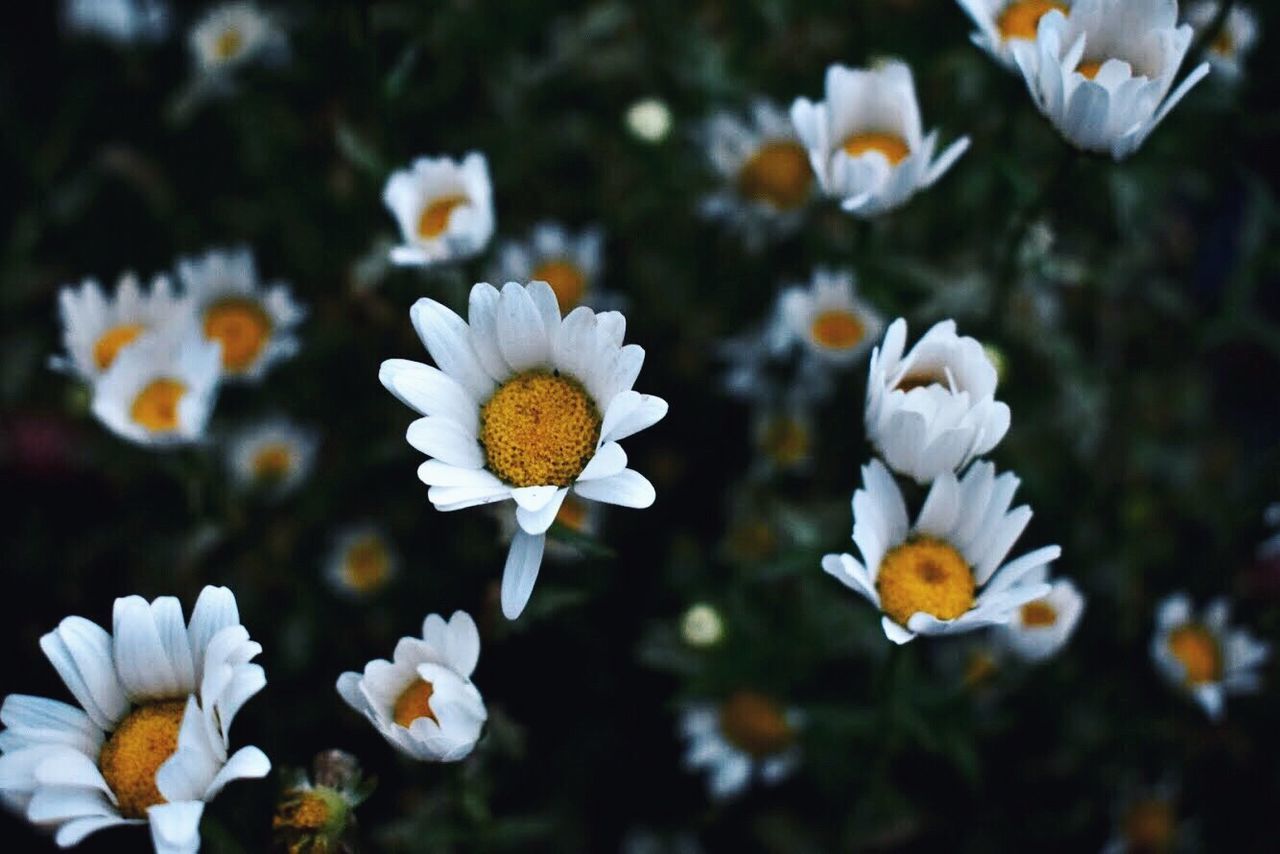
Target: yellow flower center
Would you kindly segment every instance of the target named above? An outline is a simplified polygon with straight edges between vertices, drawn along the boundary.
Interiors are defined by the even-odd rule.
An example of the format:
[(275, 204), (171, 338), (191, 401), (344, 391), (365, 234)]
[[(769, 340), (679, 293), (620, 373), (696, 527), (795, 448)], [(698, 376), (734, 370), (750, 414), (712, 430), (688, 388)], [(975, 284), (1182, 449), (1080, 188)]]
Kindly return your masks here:
[(428, 681), (418, 678), (405, 689), (396, 700), (393, 709), (393, 719), (395, 723), (408, 729), (415, 720), (425, 717), (439, 723), (428, 703), (434, 691), (433, 685)]
[(435, 239), (445, 232), (448, 227), (453, 211), (460, 206), (469, 204), (469, 198), (464, 195), (451, 195), (436, 199), (422, 209), (417, 224), (417, 235), (425, 240)]
[(1125, 817), (1123, 825), (1123, 834), (1128, 845), (1127, 850), (1136, 854), (1155, 854), (1169, 850), (1173, 841), (1175, 825), (1175, 816), (1171, 805), (1167, 801), (1156, 799), (1148, 799), (1139, 802), (1130, 807)]
[(215, 302), (207, 308), (204, 314), (204, 332), (207, 338), (221, 343), (223, 369), (230, 373), (245, 373), (256, 362), (271, 337), (272, 321), (264, 309), (256, 300), (239, 297), (232, 297)]
[(1004, 40), (1017, 39), (1030, 40), (1036, 38), (1039, 21), (1045, 15), (1055, 9), (1066, 14), (1068, 10), (1065, 4), (1056, 0), (1014, 0), (999, 16), (997, 24), (1001, 36)]
[(973, 606), (976, 586), (972, 570), (957, 550), (949, 544), (922, 536), (893, 548), (882, 558), (876, 581), (883, 613), (905, 627), (913, 613), (924, 612), (942, 620), (951, 620), (961, 616)]
[(936, 371), (921, 371), (907, 374), (896, 384), (895, 389), (905, 392), (918, 388), (922, 388), (937, 385), (943, 388), (948, 388), (949, 384), (945, 376)]
[(358, 540), (348, 548), (343, 564), (343, 577), (349, 587), (360, 593), (368, 593), (380, 587), (388, 577), (390, 569), (390, 558), (382, 539), (376, 536), (369, 536)]
[(1095, 61), (1089, 60), (1080, 62), (1076, 71), (1087, 79), (1092, 80), (1096, 78), (1105, 60), (1101, 60)]
[(234, 27), (229, 27), (221, 32), (215, 40), (214, 51), (218, 59), (224, 61), (231, 59), (241, 51), (244, 41), (242, 33)]
[(565, 499), (556, 515), (556, 523), (574, 532), (583, 533), (586, 527), (588, 519), (586, 502), (569, 495)]
[(1194, 686), (1219, 681), (1221, 677), (1221, 652), (1218, 641), (1211, 632), (1199, 625), (1186, 625), (1173, 630), (1170, 634), (1168, 641), (1169, 650), (1185, 669), (1187, 683)]
[(866, 326), (857, 315), (850, 311), (842, 309), (833, 309), (821, 312), (812, 320), (810, 332), (813, 340), (822, 347), (841, 350), (853, 348), (863, 340), (866, 332)]
[(803, 204), (809, 198), (812, 181), (812, 174), (807, 155), (803, 147), (796, 142), (787, 140), (765, 143), (742, 165), (737, 176), (738, 191), (746, 198), (767, 203), (781, 210), (795, 209)]
[(176, 751), (179, 733), (186, 705), (186, 700), (171, 700), (151, 703), (137, 707), (123, 719), (101, 749), (98, 764), (104, 778), (115, 795), (122, 815), (127, 818), (144, 818), (148, 807), (166, 802), (157, 787), (155, 779), (157, 770)]
[(779, 753), (794, 742), (795, 734), (781, 707), (772, 699), (750, 691), (738, 691), (725, 700), (721, 706), (719, 716), (720, 730), (727, 741), (752, 756), (761, 757)]
[(796, 418), (784, 415), (773, 418), (764, 429), (760, 443), (762, 451), (777, 463), (783, 465), (793, 465), (807, 458), (810, 448), (810, 435), (808, 429)]
[(1211, 43), (1211, 50), (1223, 57), (1229, 57), (1236, 52), (1235, 40), (1228, 27), (1224, 27)]
[(1021, 622), (1024, 627), (1040, 628), (1053, 626), (1057, 621), (1058, 614), (1056, 609), (1044, 600), (1038, 600), (1024, 604), (1020, 610)]
[(252, 461), (253, 474), (257, 479), (267, 481), (276, 481), (288, 474), (292, 467), (293, 459), (292, 449), (286, 443), (279, 442), (264, 444), (254, 455)]
[(586, 290), (587, 280), (585, 274), (576, 264), (564, 259), (554, 259), (543, 262), (533, 270), (532, 279), (547, 282), (555, 294), (562, 313), (566, 313), (580, 304)]
[(135, 397), (130, 410), (130, 416), (133, 421), (152, 432), (161, 433), (175, 431), (179, 425), (179, 405), (187, 390), (187, 386), (178, 380), (167, 378), (160, 378), (151, 382)]
[(874, 151), (883, 154), (891, 165), (897, 165), (910, 154), (910, 150), (905, 140), (893, 134), (873, 132), (851, 136), (844, 141), (842, 148), (850, 156), (856, 158)]
[(506, 483), (519, 487), (542, 485), (567, 486), (573, 482), (595, 452), (601, 428), (601, 415), (581, 383), (563, 374), (534, 370), (514, 376), (499, 388), (481, 410), (480, 441), (484, 447), (489, 470)]
[(145, 331), (146, 327), (141, 324), (125, 324), (109, 329), (101, 335), (95, 343), (93, 349), (93, 359), (99, 370), (105, 370), (111, 366), (121, 349), (134, 341)]

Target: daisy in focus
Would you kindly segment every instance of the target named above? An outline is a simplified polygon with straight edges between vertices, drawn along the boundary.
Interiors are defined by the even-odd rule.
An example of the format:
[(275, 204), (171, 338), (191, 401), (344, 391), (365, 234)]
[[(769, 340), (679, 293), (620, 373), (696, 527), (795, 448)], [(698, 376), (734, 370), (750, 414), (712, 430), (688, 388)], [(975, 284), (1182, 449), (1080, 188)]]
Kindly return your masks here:
[(230, 781), (265, 777), (271, 767), (267, 756), (255, 746), (229, 753), (228, 731), (242, 705), (267, 684), (262, 667), (250, 661), (262, 650), (240, 623), (235, 598), (227, 588), (204, 588), (186, 625), (178, 599), (163, 596), (149, 603), (135, 595), (115, 600), (112, 633), (84, 618), (68, 617), (39, 644), (80, 706), (27, 695), (9, 695), (0, 709), (0, 720), (6, 728), (0, 740), (0, 792), (34, 824), (52, 829), (58, 846), (71, 847), (98, 830), (122, 824), (149, 825), (156, 852), (196, 852), (200, 846), (199, 823), (205, 805)]
[(1071, 0), (957, 0), (962, 9), (966, 12), (979, 29), (970, 36), (973, 42), (1008, 68), (1016, 70), (1017, 66), (1013, 56), (1012, 45), (1017, 42), (1034, 42), (1037, 36), (1039, 22), (1048, 12), (1057, 10), (1066, 15), (1070, 12)]
[(192, 27), (189, 36), (189, 46), (198, 72), (206, 79), (220, 78), (255, 62), (269, 63), (280, 60), (287, 51), (287, 41), (284, 31), (273, 17), (252, 2), (228, 2), (212, 8)]
[(808, 152), (811, 165), (824, 194), (840, 200), (843, 210), (865, 219), (889, 212), (906, 203), (917, 192), (933, 185), (969, 147), (969, 138), (961, 138), (935, 159), (938, 135), (935, 131), (924, 137), (912, 72), (906, 64), (893, 60), (875, 68), (853, 69), (836, 64), (826, 70), (825, 100), (817, 103), (798, 97), (790, 112), (798, 136)]
[(601, 271), (603, 235), (599, 228), (589, 228), (575, 235), (556, 222), (543, 222), (535, 226), (526, 241), (506, 241), (499, 247), (497, 261), (492, 271), (492, 279), (499, 281), (544, 281), (550, 285), (555, 294), (562, 313), (567, 313), (580, 305), (601, 308), (615, 301), (612, 297), (596, 290)]
[(122, 44), (130, 44), (161, 41), (168, 33), (170, 26), (170, 10), (164, 0), (63, 0), (63, 24), (69, 32), (84, 35), (93, 35)]
[(337, 536), (325, 564), (324, 575), (332, 589), (339, 594), (353, 598), (369, 597), (383, 589), (398, 572), (399, 559), (392, 545), (379, 527), (364, 524), (347, 527)]
[(277, 417), (243, 427), (228, 439), (226, 447), (226, 463), (236, 483), (243, 489), (259, 489), (278, 497), (293, 491), (309, 476), (320, 439), (315, 431), (301, 427), (287, 418)]
[[(1084, 597), (1070, 579), (1061, 579), (1051, 583), (1049, 592), (1044, 596), (1026, 603), (1014, 612), (1009, 622), (996, 630), (999, 642), (1021, 659), (1031, 662), (1045, 661), (1058, 653), (1071, 638), (1084, 611)], [(1048, 569), (1046, 565), (1027, 575), (1024, 583), (1043, 583), (1048, 581)]]
[(471, 290), (467, 321), (434, 299), (419, 299), (409, 316), (437, 367), (394, 358), (383, 363), (378, 377), (389, 392), (424, 416), (410, 425), (406, 441), (430, 458), (418, 468), (418, 477), (430, 487), (428, 497), (438, 510), (447, 511), (511, 500), (519, 529), (511, 542), (500, 591), (503, 613), (512, 620), (522, 612), (537, 579), (548, 530), (572, 489), (578, 498), (636, 508), (648, 507), (655, 499), (655, 489), (645, 477), (627, 466), (627, 456), (619, 441), (660, 421), (668, 410), (664, 400), (632, 390), (644, 360), (644, 350), (636, 344), (624, 345), (625, 319), (619, 312), (597, 312), (581, 306), (562, 318), (554, 292), (546, 282), (508, 283), (501, 290), (482, 282)]
[(884, 323), (875, 310), (856, 296), (854, 275), (848, 271), (819, 269), (814, 272), (809, 287), (795, 286), (786, 289), (779, 295), (778, 318), (785, 326), (787, 335), (802, 344), (807, 354), (825, 364), (843, 366), (857, 360), (881, 334)]
[(828, 554), (822, 561), (823, 569), (876, 606), (883, 613), (882, 626), (888, 639), (902, 645), (919, 635), (952, 634), (1010, 622), (1021, 607), (1051, 593), (1052, 588), (1041, 580), (1045, 567), (1062, 553), (1058, 546), (1045, 546), (1004, 564), (1007, 554), (1030, 520), (1033, 512), (1025, 505), (1009, 510), (1019, 479), (1010, 472), (996, 477), (994, 465), (981, 461), (972, 465), (960, 481), (949, 471), (935, 479), (913, 526), (909, 524), (905, 502), (896, 482), (880, 460), (873, 460), (862, 469), (863, 485), (853, 496), (853, 539), (861, 554), (861, 562), (848, 554)]
[(492, 189), (485, 155), (472, 152), (459, 162), (446, 157), (416, 159), (410, 168), (396, 171), (388, 178), (382, 200), (396, 220), (402, 234), (402, 244), (393, 248), (390, 254), (391, 261), (399, 265), (422, 266), (443, 262), (466, 260), (482, 251), (492, 236), (494, 229)]
[[(1245, 62), (1256, 45), (1259, 35), (1259, 25), (1256, 15), (1248, 8), (1236, 3), (1229, 11), (1222, 28), (1209, 44), (1206, 57), (1212, 68), (1228, 80), (1237, 80), (1243, 75)], [(1216, 17), (1220, 4), (1211, 0), (1203, 0), (1192, 5), (1187, 11), (1186, 20), (1198, 35), (1210, 26)]]
[(472, 752), (488, 717), (482, 697), (470, 679), (480, 655), (479, 634), (473, 620), (466, 612), (456, 611), (448, 621), (433, 613), (424, 620), (422, 638), (404, 637), (397, 643), (392, 661), (377, 660), (367, 663), (362, 673), (346, 672), (338, 679), (337, 690), (345, 702), (368, 719), (389, 743), (406, 756), (422, 761), (451, 762), (461, 760)]
[(65, 356), (54, 357), (50, 362), (54, 368), (75, 374), (89, 382), (97, 380), (111, 367), (123, 350), (150, 336), (161, 335), (177, 336), (183, 334), (190, 319), (187, 303), (175, 294), (168, 277), (156, 275), (148, 291), (141, 287), (137, 276), (130, 273), (120, 277), (114, 296), (107, 296), (97, 281), (88, 279), (79, 288), (63, 287), (58, 296)]
[(691, 770), (705, 769), (708, 774), (708, 789), (714, 799), (725, 799), (742, 793), (755, 777), (770, 785), (785, 779), (799, 765), (800, 755), (797, 737), (802, 718), (797, 710), (785, 708), (772, 698), (752, 691), (742, 690), (732, 694), (719, 704), (702, 703), (691, 705), (683, 711), (679, 725), (687, 745), (683, 764)]
[(1192, 697), (1212, 720), (1219, 720), (1225, 712), (1225, 699), (1227, 695), (1256, 693), (1261, 687), (1260, 669), (1270, 656), (1270, 645), (1256, 639), (1246, 630), (1229, 626), (1230, 606), (1225, 598), (1214, 599), (1198, 616), (1193, 613), (1190, 598), (1179, 592), (1166, 598), (1157, 609), (1156, 632), (1152, 641), (1151, 654), (1159, 671), (1172, 685)]

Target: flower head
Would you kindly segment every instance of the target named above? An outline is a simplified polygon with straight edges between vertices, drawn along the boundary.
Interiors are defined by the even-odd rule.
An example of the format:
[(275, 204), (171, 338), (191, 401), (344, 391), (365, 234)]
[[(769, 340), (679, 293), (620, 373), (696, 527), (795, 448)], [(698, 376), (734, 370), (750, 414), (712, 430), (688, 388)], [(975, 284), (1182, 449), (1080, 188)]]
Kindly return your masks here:
[(778, 317), (792, 340), (798, 341), (810, 356), (830, 365), (847, 365), (866, 352), (874, 340), (879, 339), (884, 323), (875, 310), (856, 296), (854, 275), (848, 271), (819, 269), (814, 272), (809, 286), (793, 286), (780, 293)]
[(1057, 10), (1068, 15), (1072, 0), (958, 0), (959, 4), (979, 29), (971, 35), (973, 42), (1010, 69), (1016, 70), (1012, 47), (1015, 43), (1035, 40), (1040, 20), (1051, 11)]
[(248, 489), (262, 489), (277, 497), (295, 490), (310, 474), (319, 441), (315, 431), (299, 426), (287, 418), (275, 417), (242, 428), (229, 438), (226, 449), (226, 463), (233, 477), (240, 487)]
[(287, 49), (286, 37), (278, 22), (252, 2), (228, 2), (212, 8), (192, 27), (189, 38), (190, 48), (197, 70), (208, 77), (223, 75), (255, 62), (270, 62), (279, 59)]
[(680, 729), (687, 742), (684, 765), (691, 769), (707, 769), (710, 794), (717, 799), (732, 797), (744, 791), (754, 776), (766, 783), (776, 783), (788, 776), (800, 762), (800, 752), (797, 739), (803, 716), (796, 710), (784, 708), (773, 698), (754, 691), (741, 690), (731, 694), (718, 704), (702, 703), (690, 705), (681, 714)]
[(492, 188), (485, 156), (473, 151), (459, 162), (447, 157), (416, 159), (410, 168), (396, 171), (390, 176), (384, 189), (383, 201), (396, 220), (402, 234), (402, 244), (391, 249), (391, 261), (400, 265), (423, 266), (443, 262), (464, 260), (478, 254), (489, 242), (494, 230)]
[[(1027, 661), (1037, 662), (1047, 660), (1063, 648), (1074, 632), (1084, 611), (1084, 597), (1070, 579), (1061, 579), (1051, 583), (1050, 591), (1043, 597), (1025, 603), (1012, 614), (1011, 620), (997, 630), (1002, 645)], [(1023, 583), (1042, 583), (1048, 581), (1048, 567), (1044, 566), (1028, 574)]]
[(397, 574), (400, 561), (393, 545), (378, 526), (366, 524), (344, 527), (335, 539), (325, 564), (325, 576), (333, 590), (344, 596), (357, 599), (369, 597), (383, 589)]

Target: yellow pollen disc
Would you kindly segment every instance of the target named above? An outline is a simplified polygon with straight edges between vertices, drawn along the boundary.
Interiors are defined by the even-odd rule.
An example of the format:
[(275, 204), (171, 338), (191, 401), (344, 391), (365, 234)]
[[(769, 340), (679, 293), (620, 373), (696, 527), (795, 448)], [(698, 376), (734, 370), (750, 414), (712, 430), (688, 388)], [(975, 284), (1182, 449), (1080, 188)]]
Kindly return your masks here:
[(972, 570), (956, 549), (944, 542), (922, 537), (893, 548), (882, 558), (876, 582), (883, 612), (900, 625), (906, 626), (911, 616), (918, 612), (928, 613), (941, 620), (950, 620), (960, 617), (973, 606), (976, 585)]
[(133, 421), (150, 431), (158, 433), (175, 431), (179, 424), (179, 405), (187, 390), (186, 384), (174, 379), (162, 378), (151, 382), (135, 397), (130, 410), (130, 416)]
[(1039, 21), (1047, 13), (1056, 9), (1066, 14), (1068, 10), (1065, 4), (1054, 0), (1015, 0), (999, 16), (997, 24), (1001, 37), (1006, 40), (1013, 39), (1031, 40), (1036, 38)]
[(1091, 80), (1095, 79), (1105, 61), (1082, 61), (1078, 66), (1076, 71), (1087, 79)]
[(428, 240), (437, 238), (447, 230), (452, 213), (457, 207), (469, 204), (469, 198), (464, 195), (451, 195), (436, 199), (422, 209), (417, 224), (417, 235), (423, 239)]
[(768, 697), (749, 691), (738, 691), (724, 701), (720, 709), (719, 722), (721, 732), (727, 741), (752, 756), (760, 757), (775, 754), (789, 747), (794, 742), (794, 733), (779, 705)]
[(813, 319), (810, 330), (814, 341), (823, 347), (840, 350), (849, 349), (859, 344), (865, 336), (866, 328), (860, 318), (851, 311), (840, 309), (822, 311)]
[(425, 717), (438, 722), (429, 704), (430, 699), (434, 691), (433, 685), (429, 682), (419, 678), (408, 686), (400, 695), (395, 702), (393, 710), (393, 719), (395, 723), (407, 729), (415, 720)]
[(852, 136), (846, 139), (841, 147), (850, 157), (858, 157), (874, 151), (883, 154), (891, 165), (897, 165), (910, 154), (910, 150), (905, 140), (895, 135), (884, 133), (867, 133)]
[(580, 533), (584, 531), (587, 525), (587, 507), (585, 502), (570, 495), (565, 499), (556, 515), (555, 522), (573, 531)]
[(894, 388), (904, 392), (908, 392), (914, 389), (937, 385), (944, 388), (948, 388), (949, 384), (946, 377), (937, 372), (924, 371), (920, 372), (914, 372), (906, 375), (898, 382)]
[(795, 418), (788, 416), (781, 416), (770, 421), (763, 433), (760, 444), (763, 451), (776, 462), (783, 465), (795, 464), (806, 458), (810, 449), (810, 435), (806, 427)]
[(534, 269), (531, 279), (547, 282), (555, 294), (562, 313), (566, 313), (579, 305), (585, 293), (587, 281), (585, 274), (575, 263), (561, 259), (554, 259), (543, 262)]
[(1153, 854), (1169, 850), (1174, 837), (1175, 817), (1171, 805), (1163, 800), (1147, 799), (1132, 805), (1124, 818), (1123, 829), (1127, 850), (1139, 854)]
[(205, 310), (203, 326), (207, 338), (221, 343), (223, 369), (230, 373), (243, 373), (254, 365), (271, 337), (272, 321), (260, 304), (255, 300), (238, 297), (232, 297), (215, 302)]
[(215, 54), (221, 60), (228, 60), (240, 52), (244, 42), (243, 36), (240, 31), (234, 28), (228, 28), (219, 34), (215, 43)]
[(1204, 627), (1196, 625), (1186, 625), (1173, 630), (1170, 634), (1168, 641), (1169, 650), (1183, 666), (1186, 672), (1186, 680), (1189, 685), (1198, 685), (1219, 681), (1221, 677), (1221, 652), (1217, 639)]
[(1021, 622), (1024, 627), (1040, 628), (1052, 626), (1057, 622), (1058, 612), (1053, 606), (1042, 600), (1036, 600), (1023, 605), (1020, 612)]
[(381, 586), (389, 575), (390, 559), (386, 549), (380, 538), (371, 536), (356, 541), (348, 548), (343, 564), (343, 577), (350, 588), (361, 593), (371, 592)]
[(95, 343), (93, 349), (93, 361), (100, 370), (106, 370), (114, 361), (120, 350), (138, 338), (145, 330), (145, 326), (141, 324), (126, 324), (111, 328), (102, 334)]
[(790, 210), (800, 206), (809, 198), (812, 181), (812, 172), (805, 149), (794, 141), (776, 141), (763, 144), (741, 167), (737, 176), (738, 191), (746, 198), (767, 203), (780, 210)]
[(127, 818), (145, 818), (147, 808), (165, 802), (156, 785), (155, 778), (157, 770), (176, 751), (179, 732), (186, 706), (186, 700), (173, 700), (152, 703), (135, 708), (120, 723), (101, 749), (98, 764), (104, 778), (117, 798), (121, 814)]
[(290, 447), (283, 443), (271, 443), (261, 447), (254, 456), (252, 462), (252, 468), (255, 477), (261, 480), (277, 480), (285, 476), (292, 467), (292, 452)]
[(480, 441), (484, 447), (489, 469), (503, 481), (517, 487), (544, 485), (566, 486), (572, 483), (594, 454), (600, 434), (601, 418), (596, 406), (580, 383), (566, 376), (535, 370), (516, 375), (501, 386), (481, 409)]

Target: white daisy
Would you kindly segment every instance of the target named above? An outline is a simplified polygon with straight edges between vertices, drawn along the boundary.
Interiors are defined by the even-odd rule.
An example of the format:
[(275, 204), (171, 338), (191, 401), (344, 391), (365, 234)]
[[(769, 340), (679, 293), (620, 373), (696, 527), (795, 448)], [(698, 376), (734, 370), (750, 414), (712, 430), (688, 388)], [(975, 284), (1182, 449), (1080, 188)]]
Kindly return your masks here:
[(599, 228), (589, 228), (576, 235), (555, 222), (543, 222), (535, 226), (527, 241), (507, 241), (499, 248), (497, 261), (492, 270), (492, 277), (498, 281), (546, 281), (555, 293), (562, 313), (566, 313), (583, 304), (602, 309), (613, 300), (595, 290), (601, 273), (603, 235)]
[(401, 231), (403, 243), (391, 249), (390, 258), (396, 264), (422, 266), (441, 262), (464, 260), (478, 254), (490, 240), (494, 229), (492, 189), (485, 155), (472, 152), (459, 162), (446, 157), (416, 159), (409, 169), (398, 170), (391, 175), (384, 189), (383, 202), (394, 216)]
[[(1013, 614), (1009, 622), (996, 630), (1001, 644), (1025, 660), (1035, 662), (1047, 660), (1063, 648), (1074, 632), (1084, 610), (1084, 597), (1070, 579), (1061, 579), (1051, 583), (1050, 592), (1043, 597), (1026, 603)], [(1048, 567), (1044, 566), (1028, 574), (1024, 583), (1039, 583), (1048, 581)]]
[(689, 706), (681, 713), (680, 730), (687, 742), (684, 763), (689, 770), (707, 769), (709, 793), (716, 799), (732, 797), (745, 790), (754, 776), (766, 783), (776, 783), (788, 776), (799, 764), (800, 752), (796, 737), (803, 717), (797, 710), (784, 708), (770, 697), (751, 691), (742, 690), (732, 694), (719, 704), (701, 703)]
[(205, 805), (233, 780), (266, 776), (271, 763), (258, 747), (244, 747), (230, 755), (228, 730), (242, 705), (267, 684), (262, 666), (249, 662), (262, 650), (240, 623), (235, 598), (227, 588), (205, 587), (186, 625), (178, 599), (163, 596), (150, 603), (135, 595), (115, 600), (111, 634), (85, 618), (68, 617), (40, 640), (41, 647), (81, 707), (33, 696), (11, 695), (5, 699), (0, 717), (6, 729), (0, 736), (0, 791), (35, 824), (55, 830), (56, 844), (68, 848), (97, 830), (121, 824), (149, 824), (156, 852), (196, 852), (199, 847), (199, 821)]
[(1051, 593), (1051, 586), (1035, 579), (1037, 571), (1061, 555), (1058, 545), (1043, 547), (1002, 565), (1009, 551), (1030, 520), (1033, 511), (1025, 505), (1009, 510), (1019, 479), (1008, 471), (997, 478), (993, 464), (977, 461), (959, 481), (952, 472), (944, 472), (934, 481), (914, 525), (910, 527), (904, 499), (891, 474), (878, 459), (863, 467), (863, 487), (853, 496), (853, 539), (861, 554), (861, 563), (849, 554), (829, 554), (821, 561), (824, 570), (873, 603), (883, 613), (882, 626), (888, 638), (901, 645), (921, 634), (948, 634), (1008, 623), (1023, 605)]
[(544, 281), (523, 285), (509, 281), (501, 291), (484, 282), (471, 290), (467, 322), (434, 299), (421, 299), (411, 308), (411, 320), (437, 367), (396, 359), (384, 361), (378, 378), (400, 400), (425, 416), (408, 427), (407, 442), (431, 458), (417, 470), (432, 502), (442, 512), (514, 499), (518, 527), (507, 558), (501, 596), (504, 614), (513, 619), (523, 610), (537, 578), (548, 530), (571, 489), (583, 499), (639, 508), (651, 506), (656, 495), (649, 481), (630, 467), (619, 441), (656, 423), (668, 412), (665, 400), (631, 390), (645, 358), (641, 346), (623, 344), (625, 318), (618, 312), (598, 312), (579, 306), (562, 319), (554, 292)]
[(861, 217), (874, 217), (903, 205), (917, 191), (932, 186), (970, 146), (967, 136), (952, 144), (938, 159), (933, 159), (938, 136), (936, 131), (924, 137), (912, 73), (906, 64), (892, 60), (876, 68), (852, 69), (837, 64), (827, 68), (824, 101), (815, 104), (804, 97), (796, 100), (790, 110), (794, 126), (809, 155), (813, 170), (825, 195), (840, 199), (843, 210)]
[(891, 324), (881, 345), (871, 352), (865, 418), (869, 438), (890, 467), (924, 485), (943, 473), (958, 471), (973, 459), (989, 452), (1002, 440), (1010, 425), (1010, 409), (995, 399), (998, 372), (981, 344), (973, 338), (957, 336), (954, 320), (936, 323), (904, 356), (907, 325), (901, 317)]
[(397, 553), (381, 528), (370, 524), (360, 524), (344, 528), (335, 539), (325, 563), (324, 574), (332, 589), (345, 596), (356, 598), (368, 597), (382, 589), (397, 574), (400, 562)]
[(1158, 608), (1151, 652), (1158, 669), (1169, 682), (1195, 699), (1211, 719), (1217, 720), (1223, 715), (1226, 695), (1256, 693), (1261, 687), (1260, 668), (1270, 655), (1270, 644), (1256, 640), (1247, 630), (1230, 628), (1230, 606), (1225, 598), (1214, 599), (1197, 618), (1192, 611), (1191, 600), (1183, 593), (1168, 596)]
[(395, 647), (393, 661), (375, 660), (366, 664), (363, 673), (343, 672), (337, 683), (337, 691), (352, 708), (364, 715), (393, 747), (408, 756), (423, 761), (455, 762), (464, 758), (474, 749), (488, 716), (482, 697), (470, 679), (480, 654), (479, 636), (475, 623), (467, 613), (457, 610), (448, 621), (433, 613), (424, 619), (422, 639), (405, 637)]
[(294, 301), (285, 283), (260, 284), (252, 254), (246, 247), (232, 250), (210, 250), (202, 256), (182, 259), (178, 263), (178, 272), (205, 336), (222, 344), (222, 371), (228, 379), (260, 381), (272, 365), (293, 355), (298, 349), (296, 328), (306, 316), (306, 309)]
[(275, 19), (252, 2), (228, 2), (212, 8), (190, 29), (189, 44), (198, 71), (206, 75), (224, 74), (255, 61), (271, 61), (279, 59), (288, 48), (285, 33)]
[(1194, 35), (1189, 25), (1177, 26), (1177, 0), (1075, 0), (1068, 16), (1055, 9), (1041, 17), (1035, 41), (1016, 41), (1010, 46), (1035, 104), (1072, 145), (1086, 151), (1109, 154), (1118, 161), (1132, 155), (1187, 92), (1210, 71), (1206, 62), (1191, 72), (1171, 95), (1170, 90)]
[(1003, 64), (1012, 69), (1017, 67), (1011, 49), (1012, 44), (1019, 41), (1035, 41), (1039, 20), (1049, 12), (1055, 9), (1069, 15), (1071, 0), (958, 0), (959, 4), (979, 29), (970, 36), (973, 42)]
[(792, 286), (779, 295), (779, 316), (793, 338), (804, 346), (807, 353), (828, 364), (846, 365), (861, 356), (882, 333), (883, 320), (870, 306), (855, 296), (855, 282), (853, 274), (848, 271), (819, 269), (814, 272), (809, 286)]
[(63, 0), (63, 22), (67, 29), (73, 33), (98, 36), (123, 44), (160, 41), (168, 34), (170, 23), (170, 10), (164, 0)]
[[(1256, 15), (1246, 7), (1236, 3), (1229, 12), (1221, 30), (1208, 46), (1207, 59), (1214, 70), (1220, 72), (1226, 80), (1236, 80), (1242, 75), (1245, 62), (1255, 46), (1259, 35), (1259, 25)], [(1203, 32), (1213, 21), (1221, 4), (1217, 1), (1204, 0), (1189, 7), (1186, 17), (1187, 21), (1197, 33)]]
[(229, 438), (226, 448), (226, 461), (233, 478), (240, 487), (248, 489), (259, 488), (278, 496), (289, 493), (299, 486), (310, 474), (319, 442), (318, 434), (313, 430), (302, 427), (287, 418), (275, 417), (242, 428)]

